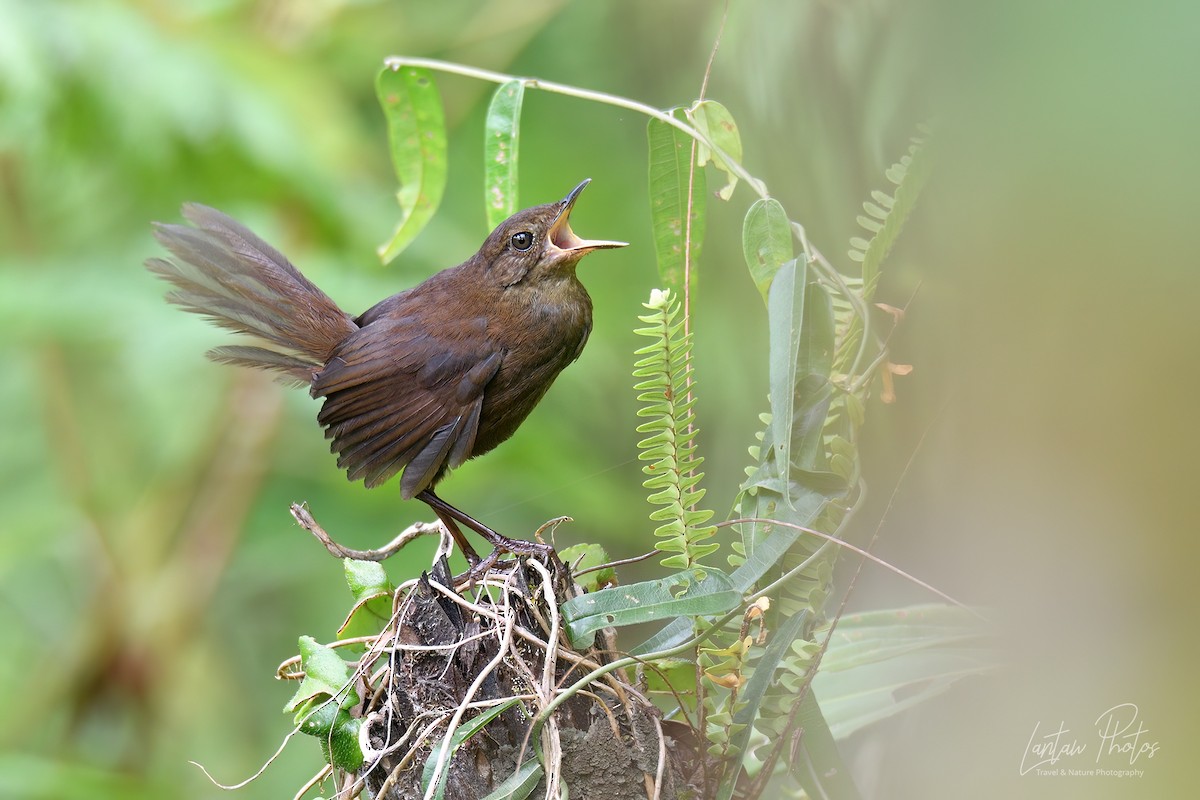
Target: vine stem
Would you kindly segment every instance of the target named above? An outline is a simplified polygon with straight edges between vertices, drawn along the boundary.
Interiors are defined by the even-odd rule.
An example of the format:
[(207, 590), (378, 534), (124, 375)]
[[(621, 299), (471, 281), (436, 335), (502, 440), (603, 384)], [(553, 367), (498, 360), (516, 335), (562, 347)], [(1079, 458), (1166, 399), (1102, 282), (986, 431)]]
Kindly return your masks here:
[[(668, 124), (708, 147), (711, 153), (722, 161), (732, 173), (748, 186), (763, 200), (770, 199), (771, 195), (764, 181), (752, 175), (738, 162), (699, 130), (663, 110), (629, 98), (609, 93), (536, 78), (524, 77), (437, 59), (408, 56), (389, 56), (384, 61), (386, 67), (396, 70), (406, 66), (426, 69), (501, 84), (519, 80), (523, 86), (566, 96), (592, 101), (632, 111)], [(811, 263), (817, 263), (829, 271), (836, 271), (825, 257), (803, 236), (802, 248)]]
[(664, 111), (649, 105), (618, 95), (535, 78), (518, 76), (436, 59), (404, 56), (390, 56), (383, 61), (388, 68), (397, 70), (405, 66), (423, 68), (500, 84), (519, 80), (525, 87), (597, 102), (636, 112), (661, 121), (681, 131), (706, 146), (728, 166), (730, 170), (749, 186), (764, 200), (770, 197), (765, 183), (752, 175), (723, 150), (697, 129)]

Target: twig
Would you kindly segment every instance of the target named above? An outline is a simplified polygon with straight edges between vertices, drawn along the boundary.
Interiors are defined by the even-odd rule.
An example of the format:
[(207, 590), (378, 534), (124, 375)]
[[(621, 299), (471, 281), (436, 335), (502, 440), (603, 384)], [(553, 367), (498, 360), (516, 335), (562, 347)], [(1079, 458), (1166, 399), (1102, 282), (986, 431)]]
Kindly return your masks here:
[(585, 569), (573, 573), (572, 577), (576, 579), (583, 575), (596, 571), (639, 562), (646, 560), (660, 554), (661, 551), (655, 550), (633, 557), (612, 561)]
[(331, 538), (315, 520), (304, 504), (294, 503), (290, 505), (290, 512), (300, 526), (315, 536), (334, 557), (366, 561), (382, 561), (399, 551), (410, 542), (423, 535), (440, 534), (443, 530), (441, 523), (417, 522), (408, 527), (389, 543), (378, 549), (366, 550), (358, 550), (345, 547), (335, 542)]
[(764, 199), (771, 197), (765, 183), (752, 175), (722, 149), (697, 129), (679, 120), (672, 115), (652, 106), (620, 96), (535, 78), (522, 77), (435, 59), (403, 56), (393, 56), (385, 59), (385, 65), (394, 70), (407, 66), (423, 68), (502, 84), (519, 80), (525, 87), (597, 102), (633, 111), (659, 120), (676, 128), (705, 145), (728, 166), (730, 170)]
[[(803, 526), (769, 518), (748, 517), (728, 520), (718, 523), (718, 527), (740, 524), (770, 524), (795, 529), (822, 538), (835, 545), (848, 549), (941, 597), (951, 603), (986, 621), (984, 617), (973, 609), (938, 589), (863, 549), (827, 533)], [(750, 600), (766, 595), (793, 576), (796, 570), (792, 570), (768, 586), (750, 596)]]

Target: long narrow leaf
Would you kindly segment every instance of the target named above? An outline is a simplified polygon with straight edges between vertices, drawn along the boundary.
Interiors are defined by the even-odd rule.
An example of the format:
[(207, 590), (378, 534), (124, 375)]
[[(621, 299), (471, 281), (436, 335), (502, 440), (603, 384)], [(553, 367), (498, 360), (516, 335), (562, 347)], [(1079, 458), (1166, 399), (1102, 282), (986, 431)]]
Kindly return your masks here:
[(450, 761), (459, 747), (502, 713), (521, 701), (514, 697), (487, 709), (458, 727), (449, 739), (443, 738), (439, 745), (434, 747), (427, 758), (422, 773), (422, 786), (427, 789), (434, 776), (441, 753), (448, 750), (444, 759), (443, 768), (439, 776), (437, 789), (433, 796), (437, 800), (444, 798), (446, 780), (449, 773)]
[(429, 70), (406, 66), (395, 69), (386, 66), (379, 74), (376, 83), (377, 95), (387, 122), (390, 153), (396, 176), (400, 185), (397, 196), (401, 211), (401, 219), (391, 238), (377, 249), (384, 264), (394, 259), (418, 234), (433, 216), (442, 199), (447, 179), (447, 147), (444, 117), (440, 96)]
[[(772, 420), (773, 457), (783, 470), (792, 463), (791, 448), (798, 370), (797, 357), (801, 338), (807, 281), (807, 263), (803, 260), (791, 259), (780, 268), (771, 286), (768, 298), (769, 349), (769, 380)], [(784, 499), (790, 501), (790, 494), (785, 483)]]
[[(685, 258), (690, 257), (693, 267), (700, 254), (705, 229), (706, 187), (704, 170), (694, 165), (695, 141), (671, 125), (656, 119), (648, 122), (650, 207), (659, 275), (664, 287), (682, 290)], [(671, 113), (680, 120), (687, 118), (684, 109), (675, 109)], [(690, 186), (691, 226), (684, 225), (689, 205), (689, 184)]]
[(701, 616), (719, 614), (734, 608), (741, 601), (741, 594), (735, 590), (728, 576), (716, 569), (707, 568), (703, 579), (697, 579), (694, 571), (679, 572), (660, 579), (606, 589), (574, 598), (562, 605), (562, 614), (572, 641), (577, 646), (587, 643), (594, 632), (604, 627), (629, 625), (681, 616)]
[(518, 167), (520, 118), (525, 86), (523, 81), (514, 80), (501, 85), (494, 94), (487, 112), (484, 143), (484, 196), (486, 217), (489, 229), (494, 228), (514, 213), (518, 206)]

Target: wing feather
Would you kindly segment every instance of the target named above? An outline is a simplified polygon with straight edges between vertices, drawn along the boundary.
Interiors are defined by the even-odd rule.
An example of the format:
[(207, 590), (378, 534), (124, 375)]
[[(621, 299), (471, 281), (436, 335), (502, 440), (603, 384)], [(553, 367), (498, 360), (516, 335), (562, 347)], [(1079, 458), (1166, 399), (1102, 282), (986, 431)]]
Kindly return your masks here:
[(485, 390), (500, 368), (504, 353), (478, 337), (462, 333), (480, 329), (480, 320), (457, 321), (440, 329), (431, 329), (400, 312), (376, 317), (344, 342), (312, 382), (312, 396), (325, 398), (318, 418), (350, 479), (363, 480), (369, 487), (381, 484), (403, 470), (401, 493), (407, 499), (434, 484), (449, 469), (460, 465), (470, 457), (478, 433)]

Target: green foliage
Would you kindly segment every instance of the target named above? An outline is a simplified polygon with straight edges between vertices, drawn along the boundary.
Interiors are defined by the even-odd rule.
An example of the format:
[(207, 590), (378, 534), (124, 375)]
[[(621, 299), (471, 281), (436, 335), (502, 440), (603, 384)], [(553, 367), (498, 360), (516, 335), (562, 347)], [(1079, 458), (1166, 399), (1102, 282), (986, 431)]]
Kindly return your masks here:
[(544, 775), (544, 769), (538, 760), (530, 759), (525, 761), (491, 793), (482, 800), (524, 800), (532, 794)]
[(361, 767), (364, 759), (358, 743), (358, 732), (362, 720), (350, 715), (349, 710), (360, 702), (358, 695), (351, 686), (351, 669), (331, 648), (321, 645), (313, 637), (301, 636), (299, 642), (301, 665), (305, 676), (293, 697), (284, 707), (284, 712), (293, 713), (300, 731), (319, 739), (326, 762), (337, 768), (352, 771)]
[[(436, 781), (436, 787), (432, 795), (433, 800), (442, 800), (446, 794), (446, 780), (449, 774), (448, 765), (460, 747), (478, 733), (482, 731), (486, 725), (505, 711), (519, 704), (520, 700), (514, 697), (487, 708), (448, 734), (438, 746), (434, 747), (425, 762), (422, 773), (422, 785), (428, 791), (429, 786)], [(513, 794), (530, 779), (530, 776), (523, 771), (516, 773), (524, 776), (512, 789)], [(437, 769), (440, 760), (442, 769)]]
[(651, 462), (642, 467), (648, 477), (642, 485), (652, 491), (648, 502), (661, 507), (651, 513), (650, 519), (662, 523), (655, 531), (657, 549), (669, 555), (662, 562), (664, 566), (677, 569), (699, 569), (699, 561), (719, 548), (717, 543), (704, 541), (714, 536), (717, 528), (707, 524), (713, 512), (695, 509), (706, 491), (699, 486), (704, 474), (698, 470), (704, 460), (696, 454), (690, 351), (691, 339), (684, 331), (684, 322), (679, 319), (679, 305), (668, 290), (655, 291), (644, 305), (651, 313), (638, 318), (648, 326), (634, 331), (655, 341), (635, 351), (641, 358), (635, 364), (634, 377), (644, 379), (635, 385), (641, 407), (637, 416), (650, 419), (636, 427), (639, 434), (651, 434), (638, 443), (640, 461)]
[(844, 739), (863, 728), (912, 707), (948, 690), (954, 683), (966, 677), (985, 674), (995, 669), (994, 656), (976, 615), (966, 609), (944, 605), (924, 605), (906, 608), (863, 612), (841, 618), (812, 684), (835, 739)]

